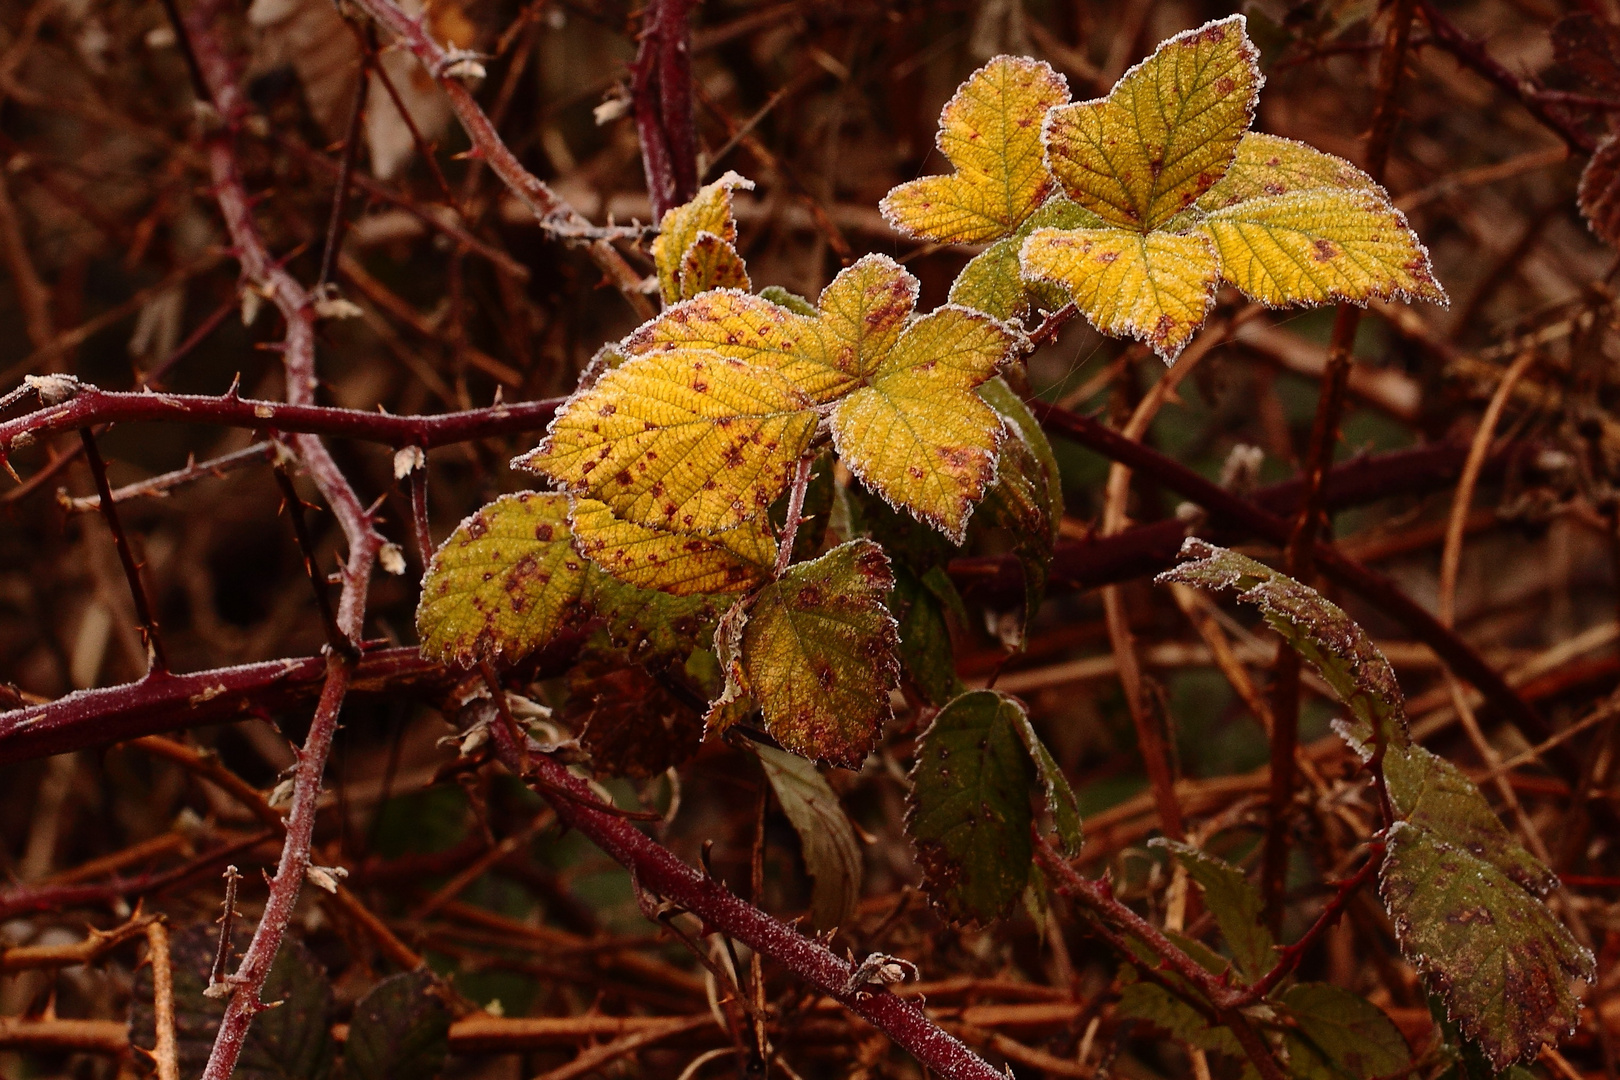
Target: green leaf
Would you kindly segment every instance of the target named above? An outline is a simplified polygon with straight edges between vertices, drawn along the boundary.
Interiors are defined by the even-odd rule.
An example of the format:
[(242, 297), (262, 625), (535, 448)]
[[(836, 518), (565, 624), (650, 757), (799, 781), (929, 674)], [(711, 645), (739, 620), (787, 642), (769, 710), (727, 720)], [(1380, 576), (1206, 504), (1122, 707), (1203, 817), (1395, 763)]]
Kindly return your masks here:
[(1082, 848), (1084, 837), (1082, 821), (1077, 798), (1056, 760), (1036, 732), (1026, 710), (1017, 699), (1011, 699), (1017, 707), (1013, 718), (1017, 732), (1035, 767), (1047, 811), (1051, 813), (1061, 852), (1068, 857), (1078, 856)]
[(905, 672), (926, 700), (932, 705), (942, 706), (966, 689), (956, 673), (951, 639), (943, 603), (925, 583), (902, 564), (895, 569), (896, 584), (890, 602), (898, 624), (900, 658)]
[(722, 706), (746, 692), (759, 704), (767, 731), (784, 747), (804, 756), (853, 768), (860, 767), (893, 712), (888, 697), (899, 681), (897, 626), (883, 603), (895, 583), (886, 554), (871, 540), (852, 540), (812, 562), (794, 565), (778, 580), (737, 604), (716, 633), (716, 647), (727, 673), (727, 692), (715, 706)]
[(1355, 722), (1339, 730), (1364, 759), (1372, 756), (1372, 742), (1401, 747), (1409, 742), (1402, 694), (1390, 664), (1358, 625), (1338, 607), (1308, 587), (1252, 559), (1195, 538), (1186, 539), (1180, 554), (1189, 560), (1155, 578), (1158, 583), (1182, 583), (1216, 591), (1237, 590), (1239, 600), (1255, 605), (1273, 628), (1314, 667), (1350, 710)]
[(1429, 979), (1463, 1036), (1477, 1043), (1495, 1070), (1532, 1057), (1542, 1045), (1554, 1043), (1572, 1031), (1578, 1019), (1578, 1001), (1569, 988), (1571, 979), (1591, 981), (1595, 976), (1594, 958), (1539, 901), (1492, 863), (1420, 826), (1401, 821), (1388, 830), (1388, 848), (1381, 871), (1381, 895), (1391, 915), (1402, 952)]
[(442, 1071), (449, 1052), (448, 1032), (452, 1018), (439, 993), (434, 975), (424, 969), (392, 976), (375, 985), (356, 1005), (346, 1045), (344, 1063), (345, 1080), (431, 1080)]
[(520, 659), (549, 643), (560, 631), (579, 621), (588, 564), (572, 547), (566, 495), (527, 492), (500, 497), (462, 522), (435, 554), (424, 579), (416, 617), (423, 656), (468, 667), (480, 660), (501, 657)]
[(1030, 789), (1037, 776), (1020, 731), (1027, 718), (1022, 704), (1008, 695), (986, 690), (963, 694), (940, 711), (918, 744), (905, 826), (924, 877), (924, 889), (949, 919), (964, 923), (987, 922), (1008, 915), (1028, 884), (1032, 857)]
[(1278, 959), (1273, 938), (1263, 919), (1263, 902), (1258, 891), (1238, 868), (1196, 847), (1160, 837), (1149, 841), (1150, 846), (1162, 847), (1173, 853), (1187, 870), (1189, 876), (1201, 887), (1206, 905), (1215, 919), (1240, 973), (1251, 983), (1275, 966)]
[(1294, 1018), (1311, 1051), (1357, 1080), (1370, 1080), (1395, 1073), (1410, 1064), (1410, 1050), (1401, 1032), (1379, 1008), (1358, 995), (1326, 983), (1300, 983), (1280, 994), (1280, 1001)]
[(614, 646), (625, 651), (629, 662), (645, 663), (662, 658), (684, 658), (700, 647), (705, 649), (712, 644), (715, 628), (721, 616), (734, 600), (732, 596), (702, 595), (676, 596), (658, 590), (637, 588), (596, 567), (590, 575), (585, 590), (586, 599), (590, 607), (605, 620), (608, 635)]
[(1122, 978), (1134, 979), (1122, 987), (1116, 1007), (1116, 1016), (1145, 1022), (1192, 1047), (1235, 1057), (1243, 1057), (1243, 1051), (1235, 1036), (1225, 1026), (1212, 1026), (1199, 1011), (1177, 997), (1161, 985), (1137, 978), (1128, 967)]
[(848, 818), (837, 797), (816, 767), (805, 759), (756, 742), (753, 747), (784, 812), (800, 838), (806, 868), (813, 879), (811, 920), (817, 929), (826, 931), (848, 923), (861, 892), (862, 868), (861, 851)]
[(796, 314), (814, 319), (818, 314), (816, 306), (805, 298), (779, 285), (771, 285), (760, 290), (759, 294), (761, 298)]
[(1056, 195), (1039, 208), (1011, 235), (992, 244), (968, 263), (954, 280), (948, 301), (982, 311), (1001, 320), (1022, 319), (1034, 310), (1055, 311), (1069, 301), (1067, 292), (1054, 284), (1024, 278), (1018, 255), (1026, 238), (1037, 228), (1075, 229), (1100, 226), (1103, 220), (1073, 201)]
[(1456, 766), (1421, 747), (1415, 745), (1387, 750), (1382, 765), (1391, 800), (1400, 818), (1434, 833), (1438, 838), (1489, 862), (1526, 889), (1542, 895), (1557, 887), (1558, 878), (1523, 847), (1514, 835), (1503, 825), (1479, 789)]
[[(1004, 435), (997, 465), (997, 480), (986, 494), (982, 507), (985, 521), (1010, 532), (1023, 575), (1025, 597), (1023, 623), (1026, 630), (1043, 600), (1051, 559), (1063, 513), (1061, 486), (1050, 446), (1021, 401), (998, 378), (981, 388), (981, 393), (1003, 418)], [(998, 386), (997, 390), (985, 394), (985, 388)], [(1020, 420), (1028, 418), (1028, 429)]]

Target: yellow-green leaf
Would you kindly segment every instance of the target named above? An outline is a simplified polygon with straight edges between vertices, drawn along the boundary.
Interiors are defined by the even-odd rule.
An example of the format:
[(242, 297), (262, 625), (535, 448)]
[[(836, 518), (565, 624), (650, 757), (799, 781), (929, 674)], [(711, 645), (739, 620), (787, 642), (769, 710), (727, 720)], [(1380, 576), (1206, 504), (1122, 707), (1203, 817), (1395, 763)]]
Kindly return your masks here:
[(1058, 107), (1050, 113), (1044, 130), (1048, 165), (1069, 196), (1113, 225), (1141, 231), (1154, 230), (1192, 204), (1224, 175), (1252, 118), (1261, 80), (1255, 48), (1246, 35), (1244, 18), (1239, 14), (1165, 40), (1152, 55), (1123, 76), (1106, 99)]
[(718, 533), (757, 517), (786, 489), (794, 464), (808, 446), (818, 418), (801, 392), (781, 373), (705, 350), (686, 348), (637, 356), (605, 374), (589, 389), (573, 396), (557, 415), (539, 449), (516, 462), (544, 473), (576, 493), (602, 500), (623, 521), (688, 533)]
[(571, 524), (577, 549), (619, 580), (640, 588), (653, 589), (679, 596), (738, 593), (768, 579), (776, 557), (776, 543), (761, 518), (709, 535), (684, 534), (623, 521), (604, 502), (578, 498), (573, 505)]
[(737, 233), (732, 210), (731, 192), (736, 189), (752, 190), (754, 183), (734, 172), (728, 172), (717, 180), (701, 189), (691, 201), (666, 212), (660, 224), (660, 232), (653, 242), (652, 249), (664, 302), (671, 303), (702, 290), (682, 291), (682, 264), (690, 247), (698, 240), (700, 233), (707, 232), (729, 244), (735, 242)]
[(1052, 283), (1024, 279), (1019, 260), (1019, 253), (1025, 239), (1036, 228), (1088, 228), (1102, 225), (1102, 219), (1067, 198), (1055, 196), (1033, 213), (1012, 235), (993, 244), (969, 261), (954, 281), (949, 296), (950, 302), (966, 306), (1004, 320), (1025, 317), (1032, 309), (1052, 311), (1068, 302), (1067, 291)]
[(1054, 183), (1043, 161), (1041, 130), (1046, 111), (1070, 99), (1066, 80), (1045, 63), (1021, 57), (998, 56), (968, 78), (942, 111), (936, 143), (957, 171), (951, 175), (927, 177), (897, 186), (879, 205), (887, 220), (903, 233), (938, 241), (972, 243), (1003, 237), (1014, 231), (1044, 201)]
[(874, 369), (899, 336), (915, 307), (917, 280), (887, 256), (868, 255), (842, 271), (822, 293), (815, 317), (805, 316), (765, 298), (728, 290), (711, 291), (675, 306), (634, 332), (622, 345), (629, 355), (695, 346), (711, 349), (729, 357), (778, 371), (814, 402), (825, 403), (849, 391)]
[(840, 401), (830, 417), (834, 444), (842, 460), (869, 488), (960, 544), (969, 516), (995, 474), (996, 453), (1002, 436), (1000, 417), (973, 391), (994, 374), (1018, 339), (1012, 330), (980, 313), (948, 305), (911, 324), (871, 374), (866, 384)]
[(1318, 189), (1250, 199), (1208, 214), (1203, 226), (1220, 257), (1221, 276), (1253, 298), (1272, 306), (1345, 300), (1363, 303), (1372, 298), (1421, 298), (1445, 303), (1447, 297), (1434, 278), (1427, 252), (1408, 225), (1404, 215), (1370, 192)]
[(564, 495), (528, 492), (501, 497), (462, 522), (435, 554), (425, 577), (416, 619), (423, 656), (464, 666), (501, 656), (517, 660), (544, 646), (579, 617), (588, 564), (573, 548), (568, 520), (568, 499)]
[(1234, 160), (1221, 179), (1197, 200), (1197, 207), (1205, 212), (1221, 209), (1249, 199), (1282, 195), (1304, 190), (1329, 189), (1367, 192), (1385, 200), (1385, 192), (1376, 182), (1349, 162), (1298, 141), (1258, 132), (1247, 132), (1239, 143)]
[(883, 601), (894, 584), (887, 557), (878, 545), (862, 538), (842, 545), (812, 562), (795, 564), (781, 578), (729, 611), (716, 634), (716, 646), (727, 672), (727, 690), (710, 710), (710, 731), (728, 714), (727, 705), (751, 696), (762, 711), (765, 728), (783, 747), (802, 756), (855, 769), (865, 759), (892, 713), (888, 695), (898, 685), (897, 629)]
[(1068, 288), (1075, 304), (1100, 332), (1114, 336), (1130, 336), (1148, 343), (1166, 362), (1172, 362), (1204, 319), (1211, 305), (1221, 266), (1207, 237), (1160, 232), (1142, 233), (1116, 228), (1067, 230), (1036, 229), (1025, 242), (1020, 256), (1024, 270), (1030, 277), (1057, 282)]
[(680, 265), (679, 276), (680, 299), (687, 299), (707, 291), (723, 288), (739, 289), (745, 291), (751, 288), (751, 283), (743, 260), (730, 242), (710, 232), (700, 232), (683, 257)]

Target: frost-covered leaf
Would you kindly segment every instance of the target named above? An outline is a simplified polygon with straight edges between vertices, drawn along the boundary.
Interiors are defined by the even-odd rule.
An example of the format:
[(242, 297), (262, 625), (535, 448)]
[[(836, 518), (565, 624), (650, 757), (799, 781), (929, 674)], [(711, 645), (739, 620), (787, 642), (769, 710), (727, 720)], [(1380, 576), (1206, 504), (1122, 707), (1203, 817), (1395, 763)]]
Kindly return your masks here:
[(1014, 231), (1044, 201), (1054, 183), (1043, 161), (1041, 127), (1048, 110), (1070, 99), (1066, 80), (1045, 63), (1021, 57), (998, 56), (968, 78), (942, 111), (936, 144), (957, 171), (952, 175), (927, 177), (895, 187), (879, 206), (888, 221), (905, 234), (945, 242), (973, 243), (1003, 237)]
[(1529, 853), (1502, 823), (1476, 785), (1455, 765), (1417, 745), (1387, 749), (1382, 766), (1391, 801), (1399, 818), (1436, 834), (1439, 838), (1489, 862), (1524, 887), (1538, 894), (1546, 894), (1559, 884), (1555, 875)]
[(1401, 949), (1444, 1000), (1450, 1017), (1464, 1036), (1477, 1043), (1494, 1068), (1500, 1070), (1534, 1055), (1543, 1044), (1554, 1043), (1572, 1031), (1578, 1018), (1578, 1003), (1569, 983), (1596, 977), (1593, 958), (1539, 900), (1490, 862), (1444, 840), (1431, 830), (1404, 821), (1395, 823), (1388, 832), (1388, 848), (1381, 871), (1381, 894), (1392, 918)]
[(1263, 902), (1259, 894), (1240, 869), (1192, 845), (1155, 837), (1149, 845), (1163, 847), (1173, 853), (1201, 888), (1206, 906), (1214, 917), (1239, 972), (1251, 983), (1275, 966), (1278, 959), (1273, 938), (1263, 919)]
[(435, 975), (422, 969), (389, 977), (376, 985), (356, 1004), (345, 1048), (344, 1067), (345, 1080), (432, 1080), (444, 1067), (448, 1054), (451, 1016), (437, 989)]
[(716, 634), (716, 644), (727, 673), (727, 693), (711, 708), (710, 731), (716, 730), (716, 710), (745, 693), (759, 705), (767, 732), (782, 746), (802, 756), (852, 768), (860, 766), (892, 713), (888, 695), (898, 683), (897, 627), (884, 602), (894, 583), (886, 554), (870, 540), (853, 540), (811, 562), (794, 565), (779, 579), (742, 602), (727, 615)]
[(952, 284), (948, 301), (980, 311), (1002, 320), (1022, 319), (1034, 310), (1054, 311), (1068, 302), (1068, 291), (1053, 283), (1025, 278), (1018, 257), (1024, 241), (1037, 228), (1082, 228), (1102, 225), (1101, 219), (1067, 198), (1055, 196), (1025, 220), (1015, 233), (995, 242), (968, 262)]
[(762, 517), (709, 535), (685, 534), (619, 520), (606, 504), (592, 499), (575, 499), (570, 521), (577, 549), (622, 582), (642, 588), (659, 590), (678, 596), (739, 593), (768, 579), (774, 566), (777, 546)]
[(1577, 192), (1577, 201), (1583, 215), (1594, 234), (1613, 247), (1620, 247), (1620, 135), (1611, 133), (1601, 140), (1582, 173)]
[(917, 281), (904, 268), (885, 256), (867, 255), (844, 270), (824, 289), (813, 316), (762, 297), (731, 290), (714, 290), (674, 306), (624, 339), (623, 350), (632, 355), (696, 346), (713, 350), (731, 358), (776, 371), (815, 403), (824, 403), (847, 393), (873, 372), (899, 338), (915, 308)]
[(1446, 295), (1434, 279), (1427, 252), (1408, 225), (1404, 215), (1374, 193), (1321, 188), (1246, 200), (1209, 214), (1203, 224), (1220, 258), (1221, 276), (1253, 298), (1272, 306), (1345, 300), (1362, 303), (1372, 298), (1421, 298), (1445, 303)]
[(416, 622), (424, 656), (468, 666), (480, 660), (498, 657), (521, 658), (539, 649), (578, 618), (588, 564), (573, 548), (567, 517), (569, 500), (564, 495), (528, 492), (502, 496), (462, 522), (435, 554), (424, 578)]
[(1320, 189), (1367, 193), (1387, 202), (1387, 193), (1371, 178), (1351, 163), (1298, 141), (1252, 131), (1243, 136), (1231, 165), (1219, 181), (1197, 200), (1197, 209), (1208, 212), (1222, 209), (1247, 200)]
[(680, 264), (679, 275), (680, 299), (688, 299), (706, 291), (725, 288), (747, 291), (751, 288), (751, 282), (743, 260), (731, 243), (711, 233), (702, 232), (687, 250)]
[(838, 799), (815, 765), (805, 759), (762, 744), (752, 744), (783, 810), (799, 836), (806, 869), (813, 879), (811, 921), (817, 929), (825, 931), (848, 923), (861, 892), (862, 870), (861, 851), (852, 827)]
[(1019, 338), (1010, 329), (978, 312), (947, 305), (910, 324), (864, 379), (864, 384), (837, 403), (830, 420), (834, 444), (845, 464), (868, 487), (960, 544), (969, 518), (993, 477), (1002, 427), (999, 416), (974, 391), (997, 371)]
[(1147, 343), (1168, 362), (1172, 362), (1208, 314), (1221, 268), (1209, 238), (1194, 234), (1177, 234), (1164, 231), (1144, 233), (1115, 228), (1063, 230), (1037, 228), (1024, 243), (1020, 257), (1026, 275), (1066, 286), (1075, 304), (1100, 332), (1113, 336), (1130, 336)]
[(1262, 80), (1242, 16), (1233, 16), (1178, 35), (1162, 43), (1151, 56), (1125, 74), (1105, 99), (1058, 107), (1049, 114), (1045, 131), (1048, 165), (1069, 196), (1113, 225), (1142, 232), (1156, 229), (1193, 203), (1220, 179), (1234, 158), (1240, 139), (1249, 126)]
[(737, 232), (732, 209), (732, 191), (736, 189), (752, 190), (754, 183), (734, 172), (728, 172), (714, 182), (702, 188), (690, 202), (667, 210), (661, 222), (659, 235), (653, 240), (652, 251), (657, 269), (661, 293), (665, 303), (673, 303), (717, 285), (702, 285), (702, 278), (689, 278), (684, 264), (690, 250), (705, 233), (728, 249), (736, 242)]
[(1300, 983), (1280, 994), (1280, 1000), (1309, 1044), (1308, 1049), (1355, 1080), (1372, 1080), (1398, 1072), (1410, 1063), (1410, 1050), (1399, 1029), (1379, 1008), (1358, 995), (1326, 983)]
[(802, 392), (781, 373), (704, 349), (682, 348), (633, 357), (569, 399), (553, 421), (540, 448), (516, 462), (548, 475), (574, 492), (601, 500), (623, 521), (686, 533), (718, 533), (759, 516), (788, 486), (795, 463), (808, 446), (818, 420)]
[(1389, 746), (1406, 746), (1408, 739), (1403, 696), (1390, 664), (1362, 630), (1344, 611), (1310, 588), (1250, 558), (1191, 537), (1182, 544), (1181, 555), (1189, 560), (1155, 578), (1158, 583), (1181, 583), (1215, 591), (1236, 590), (1239, 600), (1256, 605), (1269, 624), (1316, 669), (1349, 709), (1355, 722), (1342, 731), (1363, 756), (1370, 756), (1374, 740)]
[(924, 877), (923, 887), (948, 918), (963, 923), (987, 922), (1007, 915), (1016, 904), (1028, 883), (1033, 854), (1030, 792), (1037, 773), (1018, 730), (1025, 717), (1023, 706), (1013, 697), (984, 689), (963, 694), (940, 711), (918, 744), (905, 826)]

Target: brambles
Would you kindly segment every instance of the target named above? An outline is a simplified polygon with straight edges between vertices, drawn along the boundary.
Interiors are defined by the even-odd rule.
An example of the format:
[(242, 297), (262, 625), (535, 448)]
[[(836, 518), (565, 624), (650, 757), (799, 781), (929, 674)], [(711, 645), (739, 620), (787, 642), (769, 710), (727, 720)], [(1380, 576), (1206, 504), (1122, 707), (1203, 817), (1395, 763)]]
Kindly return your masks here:
[[(1615, 34), (1600, 14), (1559, 20), (1545, 89), (1519, 56), (1506, 68), (1427, 1), (1233, 14), (1171, 37), (1180, 8), (1082, 3), (1069, 15), (1033, 5), (902, 5), (439, 5), (419, 19), (388, 0), (254, 6), (247, 22), (278, 55), (328, 35), (286, 70), (231, 68), (250, 42), (216, 0), (187, 0), (177, 16), (43, 4), (6, 26), (0, 261), (30, 343), (0, 365), (33, 372), (0, 401), (9, 569), (0, 573), (0, 788), (2, 1052), (33, 1076), (87, 1072), (65, 1049), (178, 1076), (431, 1077), (513, 1066), (532, 1076), (1097, 1077), (1293, 1080), (1576, 1080), (1603, 1068), (1614, 881), (1613, 522), (1620, 458), (1611, 257), (1587, 235), (1609, 236)], [(137, 308), (135, 389), (97, 387), (128, 361), (105, 331)], [(628, 84), (596, 105), (580, 92), (634, 49)], [(1579, 183), (1513, 108), (1590, 160)], [(1481, 0), (1472, 25), (1523, 27), (1536, 13)], [(1519, 104), (1483, 100), (1446, 67), (1456, 59)], [(66, 526), (29, 513), (57, 483)]]

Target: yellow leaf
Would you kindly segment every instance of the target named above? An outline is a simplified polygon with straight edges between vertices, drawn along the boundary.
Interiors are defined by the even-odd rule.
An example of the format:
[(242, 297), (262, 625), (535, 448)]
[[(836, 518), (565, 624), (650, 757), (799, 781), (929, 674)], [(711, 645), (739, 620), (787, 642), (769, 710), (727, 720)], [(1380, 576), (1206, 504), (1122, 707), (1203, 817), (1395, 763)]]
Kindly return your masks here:
[(890, 258), (873, 255), (862, 258), (838, 275), (819, 297), (820, 318), (815, 325), (817, 342), (811, 350), (823, 366), (857, 380), (871, 376), (895, 347), (915, 308), (919, 282)]
[(1010, 236), (991, 245), (968, 263), (958, 275), (950, 291), (948, 300), (1004, 320), (1025, 317), (1032, 309), (1052, 311), (1067, 303), (1067, 292), (1049, 283), (1027, 280), (1022, 275), (1018, 255), (1025, 239), (1036, 228), (1076, 228), (1101, 226), (1101, 218), (1064, 197), (1058, 195), (1039, 208)]
[(973, 391), (994, 374), (1019, 338), (1012, 330), (976, 311), (947, 305), (910, 325), (865, 385), (839, 402), (830, 417), (834, 446), (857, 478), (892, 503), (961, 544), (972, 509), (994, 476), (996, 455), (1002, 431), (999, 416)]
[(1163, 41), (1153, 55), (1125, 74), (1107, 98), (1056, 108), (1049, 115), (1044, 132), (1048, 165), (1070, 197), (1116, 226), (1143, 231), (1154, 230), (1188, 207), (1220, 179), (1233, 160), (1241, 138), (1250, 123), (1262, 78), (1257, 67), (1257, 51), (1246, 35), (1244, 16), (1235, 15)]
[(979, 242), (1009, 235), (1040, 205), (1054, 186), (1043, 160), (1040, 129), (1047, 110), (1070, 99), (1066, 81), (1047, 64), (1021, 57), (997, 56), (967, 79), (942, 111), (936, 145), (957, 169), (953, 175), (927, 177), (897, 186), (879, 205), (886, 219), (902, 232), (943, 242)]
[(1405, 216), (1372, 193), (1319, 189), (1247, 200), (1208, 215), (1203, 225), (1220, 258), (1222, 276), (1256, 300), (1275, 306), (1301, 302), (1319, 303), (1346, 300), (1365, 303), (1370, 298), (1421, 298), (1445, 303), (1447, 296), (1435, 280), (1426, 250), (1407, 224)]
[(600, 501), (580, 498), (575, 500), (570, 520), (577, 549), (622, 582), (679, 596), (737, 593), (760, 584), (769, 577), (776, 557), (776, 543), (760, 519), (708, 536), (686, 535), (617, 519), (610, 507)]
[(679, 271), (680, 299), (688, 299), (703, 292), (721, 288), (750, 290), (751, 284), (744, 262), (730, 242), (712, 233), (706, 231), (699, 233), (682, 258)]
[(564, 495), (527, 492), (501, 497), (461, 523), (435, 554), (424, 581), (416, 619), (423, 656), (464, 666), (500, 656), (519, 659), (546, 645), (579, 615), (588, 564), (572, 547), (567, 517), (568, 501)]
[(576, 493), (600, 499), (623, 521), (688, 533), (718, 533), (758, 516), (786, 489), (794, 464), (807, 448), (819, 418), (802, 393), (780, 373), (703, 349), (681, 348), (635, 357), (603, 375), (588, 389), (573, 396), (558, 413), (539, 449), (515, 462), (544, 473)]
[(1300, 142), (1263, 133), (1247, 132), (1239, 143), (1235, 158), (1224, 176), (1197, 201), (1198, 209), (1208, 212), (1227, 207), (1248, 199), (1322, 188), (1365, 191), (1386, 198), (1383, 188), (1351, 163)]
[(734, 243), (737, 235), (732, 209), (731, 191), (738, 188), (752, 190), (754, 183), (734, 172), (728, 172), (717, 180), (701, 189), (691, 201), (667, 211), (660, 224), (660, 232), (653, 242), (652, 251), (657, 268), (661, 293), (666, 304), (682, 299), (681, 267), (688, 250), (697, 240), (700, 233), (707, 232), (728, 243)]
[(1071, 230), (1036, 229), (1025, 243), (1020, 257), (1027, 275), (1067, 285), (1077, 306), (1101, 333), (1117, 336), (1132, 336), (1147, 343), (1168, 362), (1172, 362), (1207, 315), (1221, 267), (1207, 237), (1159, 232), (1145, 233), (1106, 228)]
[(634, 332), (621, 346), (628, 356), (697, 345), (754, 365), (775, 369), (815, 403), (827, 403), (858, 385), (893, 344), (914, 310), (917, 282), (908, 272), (886, 256), (868, 255), (842, 271), (822, 293), (815, 318), (801, 315), (763, 298), (729, 290), (712, 291), (676, 305)]
[(786, 750), (853, 769), (861, 765), (892, 714), (889, 695), (899, 682), (898, 632), (884, 602), (894, 583), (888, 559), (876, 542), (859, 538), (811, 562), (795, 564), (778, 580), (727, 612), (716, 635), (716, 645), (727, 673), (727, 691), (712, 704), (708, 720), (711, 732), (739, 718), (748, 696), (759, 704), (766, 729)]

